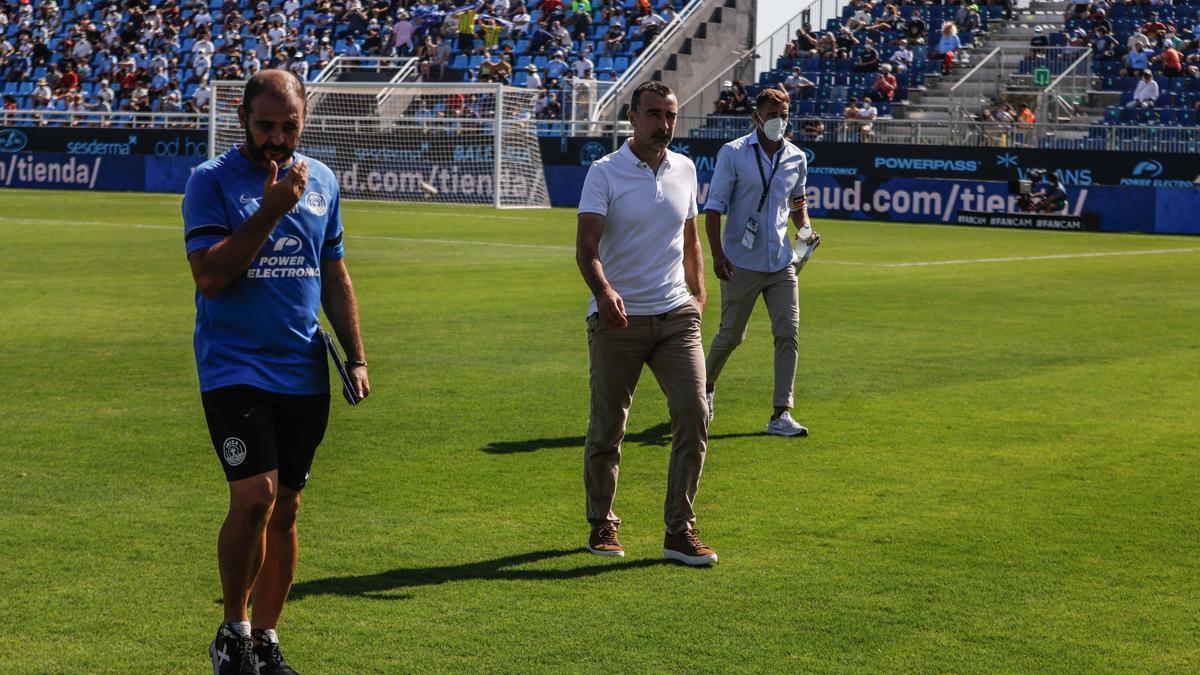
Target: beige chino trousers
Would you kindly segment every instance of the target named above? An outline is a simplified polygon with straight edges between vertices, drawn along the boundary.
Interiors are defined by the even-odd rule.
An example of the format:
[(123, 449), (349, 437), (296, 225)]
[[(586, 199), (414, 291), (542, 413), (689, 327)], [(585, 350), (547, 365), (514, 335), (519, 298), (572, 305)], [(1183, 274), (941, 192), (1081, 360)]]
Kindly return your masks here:
[(774, 383), (773, 406), (792, 408), (798, 349), (797, 333), (799, 320), (797, 278), (793, 267), (789, 265), (777, 272), (767, 273), (735, 268), (731, 280), (721, 282), (721, 313), (720, 326), (709, 349), (706, 366), (708, 383), (715, 383), (729, 357), (744, 339), (748, 322), (759, 296), (763, 298), (771, 323), (774, 340)]
[(628, 316), (628, 327), (618, 328), (607, 324), (594, 314), (587, 320), (590, 358), (590, 417), (585, 446), (584, 475), (587, 519), (594, 528), (608, 523), (618, 528), (621, 522), (612, 509), (618, 482), (621, 443), (625, 435), (629, 409), (644, 365), (648, 365), (666, 396), (671, 420), (672, 442), (664, 507), (664, 520), (668, 535), (694, 529), (696, 520), (693, 506), (703, 466), (707, 443), (707, 408), (704, 389), (705, 377), (700, 310), (693, 299), (667, 313), (651, 316)]

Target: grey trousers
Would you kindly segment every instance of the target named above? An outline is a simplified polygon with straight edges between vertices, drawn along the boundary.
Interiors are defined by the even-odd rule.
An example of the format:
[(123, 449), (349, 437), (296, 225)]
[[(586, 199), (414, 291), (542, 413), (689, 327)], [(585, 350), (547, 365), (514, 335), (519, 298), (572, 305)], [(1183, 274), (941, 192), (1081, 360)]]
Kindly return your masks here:
[(735, 268), (731, 281), (721, 281), (721, 313), (720, 326), (709, 350), (706, 365), (708, 385), (714, 385), (730, 355), (744, 339), (749, 319), (760, 294), (764, 300), (771, 323), (774, 340), (774, 383), (773, 406), (791, 408), (794, 402), (793, 396), (798, 350), (797, 336), (799, 319), (797, 282), (794, 268), (790, 265), (773, 274)]
[(627, 328), (615, 328), (601, 321), (596, 314), (588, 318), (590, 365), (590, 417), (585, 445), (584, 475), (587, 519), (594, 528), (608, 523), (618, 528), (621, 522), (612, 509), (618, 482), (621, 443), (625, 435), (628, 413), (643, 366), (648, 365), (666, 396), (671, 420), (672, 442), (664, 507), (664, 520), (668, 534), (694, 529), (696, 520), (693, 506), (704, 462), (707, 443), (707, 407), (704, 388), (705, 379), (700, 310), (693, 300), (669, 312), (653, 316), (629, 316)]

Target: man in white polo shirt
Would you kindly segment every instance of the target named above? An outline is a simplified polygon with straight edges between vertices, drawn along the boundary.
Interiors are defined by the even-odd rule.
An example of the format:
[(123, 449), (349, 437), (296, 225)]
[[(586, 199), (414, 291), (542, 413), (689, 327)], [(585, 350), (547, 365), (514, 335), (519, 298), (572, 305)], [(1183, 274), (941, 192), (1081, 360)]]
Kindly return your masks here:
[(612, 510), (618, 479), (620, 454), (629, 408), (644, 364), (649, 366), (667, 397), (673, 438), (664, 511), (666, 530), (663, 556), (692, 565), (714, 564), (718, 556), (697, 537), (693, 505), (704, 461), (707, 442), (704, 359), (700, 325), (706, 298), (701, 247), (695, 221), (697, 213), (697, 185), (695, 165), (685, 156), (669, 151), (679, 102), (666, 84), (646, 81), (634, 90), (628, 116), (635, 133), (619, 150), (591, 164), (578, 208), (577, 263), (593, 295), (588, 318), (591, 406), (585, 450), (586, 515), (592, 528), (587, 549), (597, 555), (624, 556), (617, 534), (621, 521)]
[[(807, 170), (804, 152), (785, 139), (790, 100), (782, 90), (767, 88), (758, 95), (752, 118), (757, 128), (751, 134), (727, 143), (719, 151), (705, 211), (705, 223), (717, 278), (721, 284), (721, 323), (708, 353), (706, 393), (711, 417), (716, 383), (726, 361), (745, 336), (747, 322), (760, 295), (764, 299), (774, 335), (774, 413), (767, 424), (766, 433), (783, 436), (805, 436), (809, 431), (790, 417), (797, 360), (798, 303), (797, 280), (787, 229), (789, 218), (810, 242), (818, 238), (811, 230), (804, 197)], [(723, 239), (721, 235), (721, 213), (727, 214)]]

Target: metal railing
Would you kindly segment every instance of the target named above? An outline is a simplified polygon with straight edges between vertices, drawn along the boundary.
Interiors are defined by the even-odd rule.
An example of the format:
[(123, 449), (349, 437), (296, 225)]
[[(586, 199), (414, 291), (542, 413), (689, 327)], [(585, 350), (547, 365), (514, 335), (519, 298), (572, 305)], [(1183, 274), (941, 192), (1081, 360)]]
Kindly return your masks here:
[(1004, 83), (998, 78), (986, 78), (981, 74), (996, 67), (1000, 60), (1001, 48), (995, 48), (981, 59), (957, 82), (948, 91), (951, 104), (953, 118), (961, 120), (972, 118), (980, 107), (988, 100), (1000, 99)]
[(811, 24), (816, 31), (822, 30), (828, 18), (840, 17), (841, 8), (847, 4), (847, 0), (810, 0), (795, 15), (751, 50), (738, 55), (733, 65), (698, 89), (688, 98), (681, 100), (679, 109), (681, 117), (690, 118), (702, 117), (712, 112), (715, 104), (721, 95), (723, 81), (742, 81), (746, 83), (756, 83), (761, 73), (771, 69), (785, 51), (787, 45), (795, 31), (806, 23)]
[(1078, 47), (996, 47), (949, 90), (952, 108), (956, 110), (960, 119), (973, 119), (988, 102), (1005, 98), (1014, 103), (1027, 103), (1037, 110), (1039, 119), (1046, 119), (1057, 111), (1051, 109), (1050, 102), (1053, 95), (1076, 98), (1085, 94), (1090, 80), (1091, 49)]
[(1043, 91), (1038, 103), (1042, 113), (1039, 117), (1048, 121), (1052, 120), (1057, 121), (1063, 113), (1072, 117), (1078, 114), (1078, 108), (1085, 100), (1092, 81), (1092, 63), (1093, 49), (1087, 48), (1064, 72), (1058, 75)]
[(207, 128), (208, 113), (173, 112), (83, 111), (70, 111), (21, 109), (8, 111), (0, 111), (0, 126), (10, 126), (120, 128), (148, 128), (201, 129)]
[(641, 72), (675, 35), (687, 25), (689, 20), (707, 0), (692, 0), (658, 33), (650, 43), (645, 45), (643, 51), (616, 80), (614, 85), (601, 95), (595, 108), (598, 116), (611, 105), (615, 110), (620, 108), (618, 98), (626, 87), (640, 76)]
[[(1032, 124), (953, 120), (947, 121), (913, 120), (882, 118), (866, 123), (862, 121), (813, 117), (792, 119), (793, 141), (801, 145), (813, 142), (900, 144), (941, 146), (1161, 152), (1172, 153), (1200, 153), (1200, 126), (1186, 127), (1040, 123)], [(708, 117), (699, 123), (691, 119), (693, 130), (685, 137), (697, 139), (730, 140), (749, 133), (753, 128), (749, 116)]]

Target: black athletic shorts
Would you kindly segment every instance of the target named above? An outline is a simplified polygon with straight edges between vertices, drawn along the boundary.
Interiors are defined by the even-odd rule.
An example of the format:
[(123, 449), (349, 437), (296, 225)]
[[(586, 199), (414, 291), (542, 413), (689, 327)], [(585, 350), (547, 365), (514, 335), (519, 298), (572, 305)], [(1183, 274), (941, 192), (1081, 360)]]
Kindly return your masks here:
[(324, 435), (328, 420), (330, 398), (328, 394), (312, 395), (289, 395), (265, 391), (251, 386), (240, 385), (220, 388), (200, 393), (211, 438), (228, 481), (239, 480), (277, 469), (279, 483), (298, 492), (305, 486), (316, 450)]

